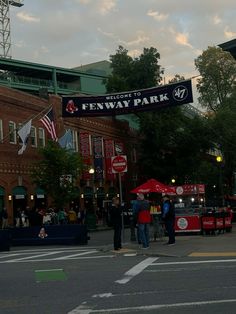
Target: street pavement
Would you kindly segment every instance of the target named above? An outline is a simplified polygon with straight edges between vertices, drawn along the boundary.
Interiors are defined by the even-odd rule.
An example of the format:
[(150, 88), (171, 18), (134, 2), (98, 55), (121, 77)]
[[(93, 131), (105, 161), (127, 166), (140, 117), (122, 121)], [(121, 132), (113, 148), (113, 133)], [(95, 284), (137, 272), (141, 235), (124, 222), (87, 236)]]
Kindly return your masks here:
[(190, 234), (185, 233), (183, 234), (177, 234), (176, 238), (176, 242), (174, 246), (165, 245), (167, 241), (167, 237), (159, 238), (155, 241), (152, 240), (152, 229), (150, 233), (151, 240), (149, 249), (142, 249), (136, 241), (131, 241), (130, 229), (125, 229), (122, 235), (122, 249), (118, 251), (113, 251), (113, 230), (103, 230), (90, 232), (90, 238), (88, 246), (95, 246), (104, 252), (112, 251), (118, 254), (133, 254), (140, 255), (176, 257), (184, 257), (188, 256), (197, 257), (219, 257), (221, 256), (236, 257), (236, 223), (233, 224), (232, 232), (228, 232), (212, 235)]

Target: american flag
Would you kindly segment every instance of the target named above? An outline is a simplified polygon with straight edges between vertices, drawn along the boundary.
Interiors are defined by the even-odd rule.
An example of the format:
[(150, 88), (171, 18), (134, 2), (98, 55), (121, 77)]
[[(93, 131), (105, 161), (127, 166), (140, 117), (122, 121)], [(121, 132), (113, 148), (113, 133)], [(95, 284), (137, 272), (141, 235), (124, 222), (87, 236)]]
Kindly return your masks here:
[(54, 119), (52, 107), (40, 120), (43, 124), (53, 140), (56, 141), (58, 140), (56, 133)]

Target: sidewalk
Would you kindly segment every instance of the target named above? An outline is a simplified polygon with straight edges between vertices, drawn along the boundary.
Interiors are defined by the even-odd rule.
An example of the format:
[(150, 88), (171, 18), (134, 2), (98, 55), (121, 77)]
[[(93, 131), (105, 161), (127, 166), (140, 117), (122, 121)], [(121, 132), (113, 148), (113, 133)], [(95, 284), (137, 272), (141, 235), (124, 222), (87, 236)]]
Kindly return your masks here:
[(228, 233), (228, 232), (215, 235), (191, 235), (185, 234), (176, 236), (176, 244), (172, 246), (164, 245), (167, 241), (167, 237), (159, 239), (155, 242), (151, 240), (149, 249), (142, 249), (137, 242), (130, 241), (130, 230), (126, 228), (124, 236), (123, 247), (120, 251), (113, 251), (113, 230), (91, 232), (90, 234), (91, 240), (89, 240), (89, 246), (98, 246), (100, 250), (105, 252), (110, 251), (114, 252), (116, 254), (133, 254), (155, 256), (163, 256), (176, 257), (193, 256), (198, 257), (207, 256), (211, 257), (221, 256), (236, 257), (236, 224), (234, 224), (232, 232)]

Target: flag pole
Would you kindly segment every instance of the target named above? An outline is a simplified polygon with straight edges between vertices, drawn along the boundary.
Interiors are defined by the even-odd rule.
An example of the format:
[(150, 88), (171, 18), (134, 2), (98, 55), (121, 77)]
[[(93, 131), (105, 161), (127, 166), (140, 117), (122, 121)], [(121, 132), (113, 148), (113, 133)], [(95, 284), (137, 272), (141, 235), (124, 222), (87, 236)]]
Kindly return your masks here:
[[(26, 124), (29, 120), (33, 120), (39, 116), (46, 111), (51, 110), (49, 109), (53, 106), (51, 104), (49, 107), (45, 108), (37, 114), (35, 115), (33, 115), (22, 123), (22, 125)], [(13, 131), (9, 132), (8, 133), (6, 136), (5, 135), (1, 141), (3, 143), (5, 139), (7, 139), (10, 135), (13, 132), (18, 131), (18, 130), (17, 126)]]

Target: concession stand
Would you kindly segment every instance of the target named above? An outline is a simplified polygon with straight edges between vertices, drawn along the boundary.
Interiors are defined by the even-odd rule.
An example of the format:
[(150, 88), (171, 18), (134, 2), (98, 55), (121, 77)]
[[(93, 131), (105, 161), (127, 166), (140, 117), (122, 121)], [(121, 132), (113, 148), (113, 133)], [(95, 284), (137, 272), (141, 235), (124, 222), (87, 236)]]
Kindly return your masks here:
[(176, 186), (172, 186), (173, 194), (172, 198), (174, 203), (176, 215), (175, 222), (175, 233), (190, 232), (195, 232), (199, 233), (202, 229), (201, 214), (201, 210), (204, 205), (205, 201), (205, 185), (201, 184), (187, 184), (189, 185)]

